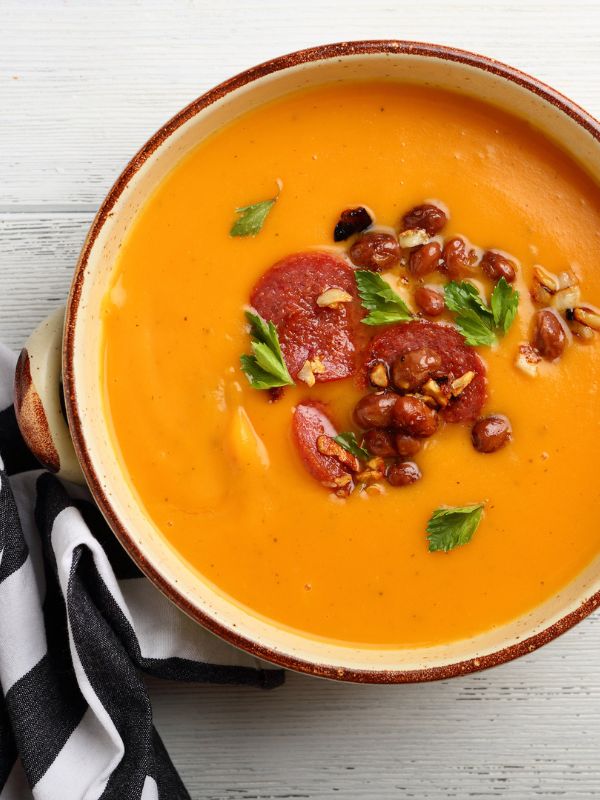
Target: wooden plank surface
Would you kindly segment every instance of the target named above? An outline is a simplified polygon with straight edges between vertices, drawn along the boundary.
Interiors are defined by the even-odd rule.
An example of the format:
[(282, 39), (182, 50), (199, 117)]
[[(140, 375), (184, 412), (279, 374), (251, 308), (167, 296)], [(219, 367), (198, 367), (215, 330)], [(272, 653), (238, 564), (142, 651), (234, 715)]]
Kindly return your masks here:
[[(172, 113), (213, 84), (247, 66), (286, 51), (326, 41), (394, 37), (448, 43), (489, 54), (539, 76), (600, 116), (600, 8), (597, 2), (452, 2), (425, 0), (420, 2), (307, 0), (293, 5), (283, 0), (237, 0), (215, 4), (204, 0), (179, 2), (0, 0), (0, 339), (18, 349), (31, 328), (64, 299), (75, 259), (95, 210), (118, 171), (140, 144)], [(596, 798), (600, 793), (600, 621), (596, 615), (541, 651), (492, 671), (439, 684), (399, 687), (364, 687), (334, 684), (291, 674), (284, 688), (268, 693), (245, 689), (150, 682), (157, 725), (194, 798), (256, 798), (424, 798)]]

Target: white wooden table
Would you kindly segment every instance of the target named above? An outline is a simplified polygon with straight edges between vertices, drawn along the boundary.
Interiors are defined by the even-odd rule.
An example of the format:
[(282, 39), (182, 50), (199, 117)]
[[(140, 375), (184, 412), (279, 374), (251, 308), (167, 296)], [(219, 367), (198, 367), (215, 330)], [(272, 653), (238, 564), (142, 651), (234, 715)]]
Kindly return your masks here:
[[(292, 5), (284, 0), (193, 0), (138, 2), (131, 0), (0, 0), (0, 339), (18, 349), (31, 328), (65, 298), (73, 265), (94, 211), (123, 165), (148, 135), (184, 104), (227, 76), (274, 55), (326, 41), (366, 38), (402, 38), (447, 43), (489, 54), (543, 78), (600, 117), (600, 5), (596, 2), (441, 0), (303, 0)], [(437, 684), (399, 687), (359, 687), (290, 675), (286, 687), (268, 694), (249, 689), (151, 683), (157, 725), (194, 799), (305, 798), (537, 798), (542, 797), (585, 798), (600, 797), (600, 619), (597, 615), (535, 654), (492, 671)]]

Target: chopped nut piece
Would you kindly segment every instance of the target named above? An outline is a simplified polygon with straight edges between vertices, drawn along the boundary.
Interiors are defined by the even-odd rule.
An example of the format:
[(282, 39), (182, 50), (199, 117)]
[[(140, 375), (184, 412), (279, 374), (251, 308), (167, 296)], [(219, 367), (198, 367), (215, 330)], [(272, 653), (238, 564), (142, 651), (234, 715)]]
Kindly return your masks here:
[(429, 407), (434, 409), (438, 409), (438, 404), (436, 399), (430, 395), (424, 394), (417, 392), (412, 392), (407, 394), (403, 396), (416, 398), (424, 403)]
[(380, 495), (385, 493), (385, 487), (381, 483), (377, 482), (367, 485), (363, 485), (363, 490), (366, 494), (373, 495)]
[(326, 371), (325, 365), (324, 365), (319, 356), (317, 356), (310, 362), (310, 366), (314, 374), (324, 374)]
[(338, 487), (342, 487), (348, 485), (352, 480), (352, 476), (348, 473), (344, 474), (344, 475), (334, 478), (334, 484)]
[(370, 383), (374, 386), (381, 388), (387, 388), (389, 382), (388, 371), (385, 364), (383, 362), (379, 362), (370, 370), (369, 377)]
[(519, 353), (515, 361), (515, 366), (520, 370), (531, 377), (537, 376), (538, 369), (536, 364), (531, 364), (522, 353)]
[(533, 267), (534, 279), (552, 294), (558, 292), (562, 288), (566, 288), (561, 285), (561, 281), (559, 277), (553, 273), (550, 272), (540, 265), (536, 265)]
[(297, 378), (307, 384), (307, 386), (312, 387), (315, 385), (315, 378), (313, 369), (311, 365), (311, 361), (306, 360), (303, 366), (297, 374)]
[(545, 307), (549, 305), (552, 299), (552, 293), (540, 283), (534, 279), (533, 287), (531, 291), (531, 299), (539, 306)]
[(575, 320), (583, 325), (596, 331), (600, 331), (600, 311), (587, 307), (578, 307), (574, 309), (573, 315)]
[(580, 300), (580, 290), (578, 286), (572, 286), (560, 290), (553, 295), (551, 300), (550, 305), (557, 310), (563, 310), (575, 307)]
[(519, 346), (519, 351), (515, 362), (515, 366), (529, 376), (534, 377), (537, 375), (537, 365), (541, 360), (540, 354), (530, 344), (523, 344)]
[(573, 334), (579, 338), (589, 341), (594, 338), (594, 331), (590, 328), (574, 319), (568, 321), (569, 328)]
[(533, 269), (534, 277), (533, 289), (531, 293), (532, 297), (537, 304), (543, 306), (550, 305), (558, 310), (563, 310), (574, 306), (579, 300), (579, 291), (577, 278), (572, 273), (565, 271), (557, 275), (536, 264)]
[(331, 456), (353, 472), (358, 472), (360, 469), (360, 463), (357, 457), (349, 452), (328, 435), (322, 434), (317, 437), (317, 449), (322, 455)]
[(341, 303), (347, 303), (352, 301), (352, 295), (345, 291), (337, 287), (333, 287), (326, 290), (317, 298), (316, 302), (319, 307), (336, 308), (338, 308)]
[(349, 497), (352, 492), (354, 488), (354, 485), (351, 479), (349, 482), (341, 486), (335, 491), (335, 495), (340, 498), (345, 498)]
[(541, 362), (542, 358), (538, 351), (533, 347), (528, 343), (520, 345), (519, 350), (520, 354), (522, 354), (530, 364), (537, 364)]
[(337, 497), (344, 498), (349, 496), (354, 488), (354, 484), (350, 473), (345, 473), (342, 475), (335, 478), (330, 482), (324, 482), (323, 485), (327, 488), (335, 490), (335, 494)]
[(306, 361), (297, 375), (297, 378), (305, 383), (310, 388), (315, 385), (315, 375), (325, 373), (326, 369), (319, 357), (317, 357), (311, 361)]
[(430, 379), (421, 387), (421, 391), (428, 397), (434, 400), (438, 406), (444, 407), (449, 403), (449, 398), (440, 385), (434, 379)]
[(563, 271), (557, 276), (561, 289), (569, 288), (578, 284), (578, 279), (571, 273), (567, 271)]
[(471, 383), (475, 376), (475, 373), (472, 371), (468, 371), (458, 378), (451, 382), (451, 387), (452, 395), (455, 397), (459, 396), (467, 387)]
[(383, 472), (385, 469), (385, 462), (382, 457), (376, 456), (368, 461), (366, 465), (370, 470), (374, 470)]
[(356, 474), (356, 480), (364, 484), (369, 485), (374, 483), (382, 479), (383, 475), (383, 470), (377, 470), (367, 469)]
[(426, 230), (422, 228), (413, 228), (401, 232), (398, 236), (398, 240), (401, 248), (411, 248), (426, 244), (430, 239), (430, 237)]

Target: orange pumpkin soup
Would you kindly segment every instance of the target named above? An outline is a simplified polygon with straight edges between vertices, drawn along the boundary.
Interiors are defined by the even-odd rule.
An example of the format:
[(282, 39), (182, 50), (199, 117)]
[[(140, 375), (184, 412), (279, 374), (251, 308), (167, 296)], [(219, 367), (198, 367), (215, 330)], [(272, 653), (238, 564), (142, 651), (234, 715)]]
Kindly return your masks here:
[[(158, 187), (139, 214), (122, 249), (103, 308), (104, 392), (107, 416), (126, 476), (158, 529), (204, 579), (256, 614), (312, 636), (371, 646), (426, 646), (468, 637), (516, 618), (557, 593), (600, 553), (600, 526), (595, 524), (600, 492), (594, 468), (600, 435), (595, 399), (600, 375), (594, 303), (600, 303), (600, 191), (567, 156), (528, 125), (486, 105), (442, 91), (389, 83), (322, 86), (258, 108), (199, 144)], [(265, 373), (253, 359), (240, 360), (267, 331), (265, 320), (274, 322)], [(243, 312), (251, 306), (256, 314), (251, 330)], [(236, 210), (277, 197), (274, 204)]]

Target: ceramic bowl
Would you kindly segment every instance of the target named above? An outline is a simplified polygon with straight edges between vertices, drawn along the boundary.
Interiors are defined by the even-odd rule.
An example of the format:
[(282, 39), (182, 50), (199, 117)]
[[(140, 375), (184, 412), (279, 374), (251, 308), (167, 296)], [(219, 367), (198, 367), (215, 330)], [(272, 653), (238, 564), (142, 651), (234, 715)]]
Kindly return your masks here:
[(298, 89), (328, 82), (374, 79), (389, 79), (449, 89), (494, 104), (532, 123), (579, 162), (600, 182), (600, 126), (596, 120), (563, 96), (529, 76), (490, 59), (446, 47), (398, 41), (367, 41), (334, 44), (297, 52), (254, 67), (207, 92), (166, 123), (131, 160), (107, 196), (92, 225), (77, 266), (66, 310), (62, 364), (68, 430), (55, 397), (50, 409), (45, 399), (60, 367), (61, 316), (49, 321), (45, 337), (38, 333), (21, 359), (18, 378), (19, 415), (24, 432), (42, 461), (72, 480), (81, 469), (97, 502), (122, 545), (155, 585), (196, 621), (234, 645), (271, 662), (314, 675), (357, 682), (401, 683), (447, 678), (498, 664), (532, 651), (571, 627), (600, 604), (600, 566), (597, 560), (559, 594), (525, 616), (470, 639), (428, 648), (377, 649), (355, 647), (315, 640), (256, 617), (213, 589), (184, 561), (148, 519), (126, 480), (109, 436), (98, 385), (101, 355), (99, 345), (100, 306), (121, 243), (148, 196), (180, 159), (202, 139), (250, 109)]

